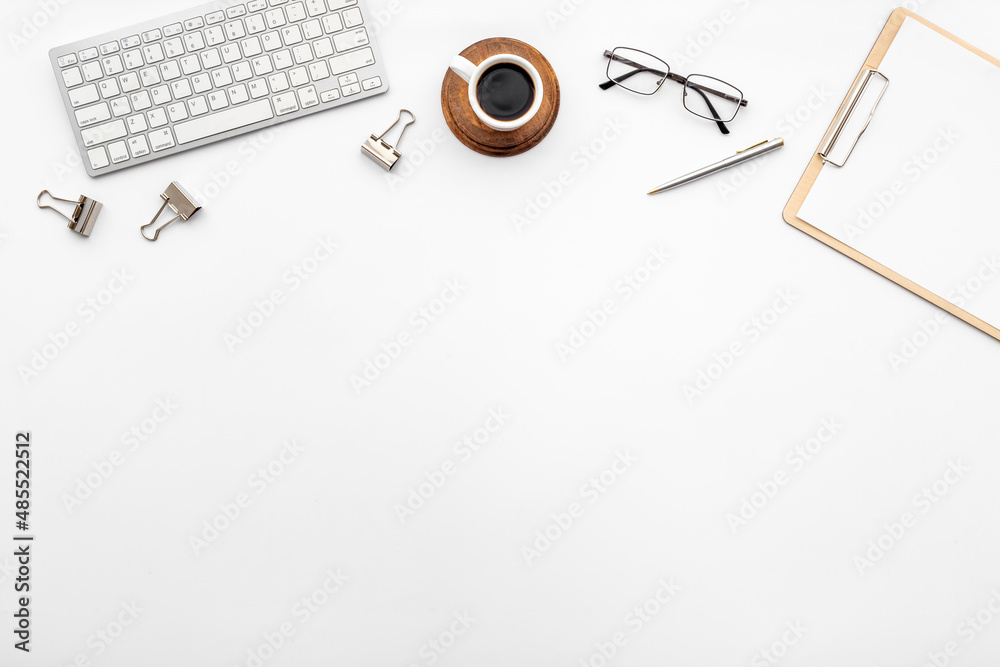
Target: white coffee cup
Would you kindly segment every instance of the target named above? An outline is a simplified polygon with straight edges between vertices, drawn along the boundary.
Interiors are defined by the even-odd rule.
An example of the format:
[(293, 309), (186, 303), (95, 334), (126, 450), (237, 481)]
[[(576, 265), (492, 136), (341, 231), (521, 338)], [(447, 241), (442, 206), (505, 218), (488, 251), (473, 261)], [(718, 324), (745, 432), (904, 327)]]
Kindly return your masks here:
[[(456, 56), (449, 67), (468, 84), (468, 93), (470, 105), (479, 119), (490, 128), (500, 131), (511, 131), (521, 128), (535, 116), (541, 107), (544, 91), (542, 80), (536, 68), (528, 61), (522, 57), (510, 54), (502, 54), (492, 56), (484, 60), (478, 66), (461, 56)], [(480, 78), (489, 68), (502, 63), (509, 63), (517, 66), (529, 75), (534, 85), (534, 98), (533, 103), (527, 112), (517, 119), (504, 121), (491, 116), (482, 109), (477, 96), (477, 89)]]

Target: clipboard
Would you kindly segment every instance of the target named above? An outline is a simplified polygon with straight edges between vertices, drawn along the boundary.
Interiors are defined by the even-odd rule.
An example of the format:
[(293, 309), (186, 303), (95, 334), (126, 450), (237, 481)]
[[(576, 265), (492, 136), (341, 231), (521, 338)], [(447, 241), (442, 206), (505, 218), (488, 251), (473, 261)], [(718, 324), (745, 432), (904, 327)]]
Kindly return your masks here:
[[(868, 129), (882, 96), (891, 90), (891, 79), (880, 72), (879, 68), (905, 22), (910, 20), (918, 22), (954, 43), (1000, 68), (1000, 60), (988, 54), (905, 8), (898, 8), (893, 11), (819, 146), (813, 154), (805, 171), (783, 211), (783, 218), (789, 224), (987, 334), (1000, 341), (1000, 329), (974, 315), (951, 301), (904, 276), (799, 217), (807, 197), (824, 169), (850, 168), (850, 156)], [(867, 119), (863, 119), (864, 109), (859, 112), (858, 104), (863, 95), (872, 95), (871, 86), (880, 84), (878, 77), (885, 80)], [(838, 163), (831, 155), (831, 150), (838, 145), (847, 150), (847, 157)], [(844, 134), (845, 128), (853, 118), (854, 124), (858, 125), (857, 113), (861, 115), (861, 132)]]

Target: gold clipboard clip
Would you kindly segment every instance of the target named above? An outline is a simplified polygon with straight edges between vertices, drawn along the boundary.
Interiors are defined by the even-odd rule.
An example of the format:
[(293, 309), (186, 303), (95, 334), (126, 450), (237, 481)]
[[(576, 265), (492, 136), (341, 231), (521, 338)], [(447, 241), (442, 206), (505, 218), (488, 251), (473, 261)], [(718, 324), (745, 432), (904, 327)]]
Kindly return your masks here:
[[(150, 223), (143, 225), (140, 229), (142, 236), (148, 241), (155, 242), (162, 231), (172, 223), (178, 220), (187, 221), (201, 209), (200, 205), (188, 194), (178, 182), (174, 181), (170, 183), (160, 196), (163, 203)], [(155, 229), (152, 238), (146, 234), (146, 228), (154, 226), (167, 206), (177, 215)]]
[[(819, 155), (823, 162), (838, 167), (843, 167), (849, 159), (854, 150), (873, 119), (875, 112), (889, 85), (889, 79), (877, 69), (867, 69), (858, 79), (850, 92), (848, 97), (849, 103), (841, 109), (833, 123), (833, 130), (820, 146)], [(883, 82), (882, 87), (874, 104), (870, 110), (867, 120), (858, 134), (843, 160), (838, 163), (830, 158), (831, 153), (837, 145), (843, 132), (856, 113), (859, 103), (872, 84), (874, 77), (879, 77)]]

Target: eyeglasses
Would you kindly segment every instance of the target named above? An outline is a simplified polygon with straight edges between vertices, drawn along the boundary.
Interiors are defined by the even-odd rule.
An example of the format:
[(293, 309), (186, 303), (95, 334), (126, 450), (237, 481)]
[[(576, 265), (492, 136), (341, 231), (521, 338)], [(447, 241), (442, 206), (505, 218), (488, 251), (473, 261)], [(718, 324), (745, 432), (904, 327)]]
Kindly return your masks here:
[(684, 85), (683, 102), (685, 109), (697, 116), (716, 122), (723, 134), (731, 133), (726, 124), (734, 119), (741, 108), (748, 104), (740, 90), (731, 85), (716, 78), (703, 75), (692, 75), (685, 77), (670, 72), (669, 65), (662, 60), (645, 52), (629, 48), (619, 47), (611, 51), (605, 51), (604, 56), (609, 59), (607, 74), (609, 80), (599, 85), (602, 89), (607, 90), (617, 85), (632, 92), (644, 95), (651, 95), (658, 92), (667, 79)]

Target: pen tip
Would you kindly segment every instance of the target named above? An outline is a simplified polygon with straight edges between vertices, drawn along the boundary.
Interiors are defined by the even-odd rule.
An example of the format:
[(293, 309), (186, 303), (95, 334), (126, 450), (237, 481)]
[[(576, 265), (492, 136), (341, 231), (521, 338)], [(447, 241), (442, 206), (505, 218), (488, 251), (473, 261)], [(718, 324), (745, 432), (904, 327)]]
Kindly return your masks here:
[(649, 195), (654, 195), (658, 193), (658, 191), (656, 190), (652, 190), (647, 193)]

